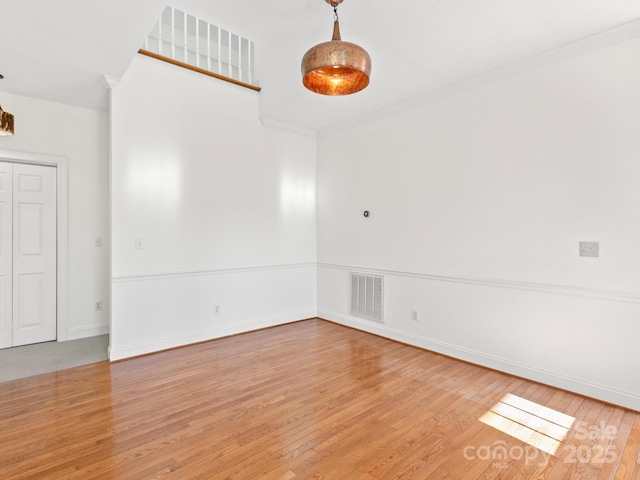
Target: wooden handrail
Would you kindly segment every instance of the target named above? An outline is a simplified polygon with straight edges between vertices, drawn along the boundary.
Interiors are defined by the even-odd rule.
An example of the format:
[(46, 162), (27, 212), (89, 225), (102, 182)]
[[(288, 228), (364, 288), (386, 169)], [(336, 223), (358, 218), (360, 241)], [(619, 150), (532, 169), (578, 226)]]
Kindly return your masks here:
[(198, 73), (231, 83), (240, 86), (259, 92), (261, 91), (261, 88), (250, 84), (206, 70), (189, 64), (166, 57), (143, 49), (139, 49), (138, 53), (149, 57), (175, 65)]

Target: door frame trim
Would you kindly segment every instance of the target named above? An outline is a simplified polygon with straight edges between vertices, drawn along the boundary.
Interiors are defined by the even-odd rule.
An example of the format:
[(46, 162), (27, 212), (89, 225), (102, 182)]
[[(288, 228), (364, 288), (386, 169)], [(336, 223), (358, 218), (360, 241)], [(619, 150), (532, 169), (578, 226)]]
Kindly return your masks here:
[(56, 168), (57, 188), (56, 224), (57, 238), (57, 262), (56, 323), (57, 341), (66, 341), (68, 337), (68, 218), (68, 163), (66, 157), (54, 155), (0, 149), (0, 161), (15, 163), (31, 164), (45, 166), (52, 166)]

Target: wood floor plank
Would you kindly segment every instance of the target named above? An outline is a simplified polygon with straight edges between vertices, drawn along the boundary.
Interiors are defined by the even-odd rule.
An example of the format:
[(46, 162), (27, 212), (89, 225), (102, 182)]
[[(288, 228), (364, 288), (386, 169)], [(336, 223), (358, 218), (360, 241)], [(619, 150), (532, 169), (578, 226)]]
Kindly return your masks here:
[[(391, 478), (428, 479), (590, 480), (627, 479), (640, 480), (640, 418), (638, 413), (501, 373), (320, 320), (313, 319), (110, 364), (105, 362), (0, 384), (0, 479), (73, 479), (177, 480), (267, 479), (280, 480), (335, 479), (386, 480)], [(505, 432), (479, 420), (506, 398), (520, 398), (524, 405), (541, 405), (576, 418), (556, 455), (544, 454), (531, 445), (508, 434), (533, 430), (506, 417), (499, 421)], [(575, 425), (597, 426), (601, 424), (617, 429), (613, 439), (595, 435), (585, 438)], [(606, 462), (594, 461), (594, 452), (608, 448), (617, 453)], [(497, 409), (505, 415), (517, 407)], [(536, 441), (545, 438), (534, 431)]]
[(628, 417), (626, 421), (630, 424), (633, 421), (629, 436), (618, 462), (615, 476), (615, 480), (636, 480), (640, 478), (640, 472), (638, 468), (638, 460), (640, 452), (640, 415), (636, 415), (635, 418)]

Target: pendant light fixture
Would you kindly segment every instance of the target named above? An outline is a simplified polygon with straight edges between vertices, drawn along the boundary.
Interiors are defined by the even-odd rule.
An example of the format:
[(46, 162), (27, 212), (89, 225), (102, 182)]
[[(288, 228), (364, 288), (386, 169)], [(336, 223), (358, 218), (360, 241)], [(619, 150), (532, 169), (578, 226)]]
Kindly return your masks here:
[(324, 0), (334, 8), (334, 21), (333, 36), (331, 41), (318, 44), (307, 51), (302, 60), (301, 67), (304, 86), (311, 91), (319, 94), (335, 96), (352, 94), (360, 91), (368, 86), (371, 69), (371, 60), (369, 54), (361, 47), (355, 44), (341, 41), (337, 8), (344, 0)]
[[(14, 115), (8, 112), (3, 111), (0, 105), (0, 136), (10, 136), (14, 135)], [(0, 73), (0, 79), (5, 78)]]

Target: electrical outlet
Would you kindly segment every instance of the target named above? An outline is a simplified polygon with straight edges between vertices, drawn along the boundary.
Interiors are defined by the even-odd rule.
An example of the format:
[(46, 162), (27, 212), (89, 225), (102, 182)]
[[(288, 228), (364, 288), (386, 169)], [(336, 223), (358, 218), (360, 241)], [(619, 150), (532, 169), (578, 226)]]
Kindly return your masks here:
[(418, 321), (419, 319), (419, 311), (415, 309), (412, 309), (411, 313), (411, 317), (412, 321)]
[(98, 311), (102, 310), (102, 301), (96, 301), (95, 304), (95, 310)]
[(96, 237), (95, 242), (95, 247), (102, 247), (103, 244), (102, 237)]
[(216, 315), (220, 314), (220, 305), (214, 305), (214, 315)]
[(583, 257), (599, 257), (599, 242), (579, 242), (579, 255)]

